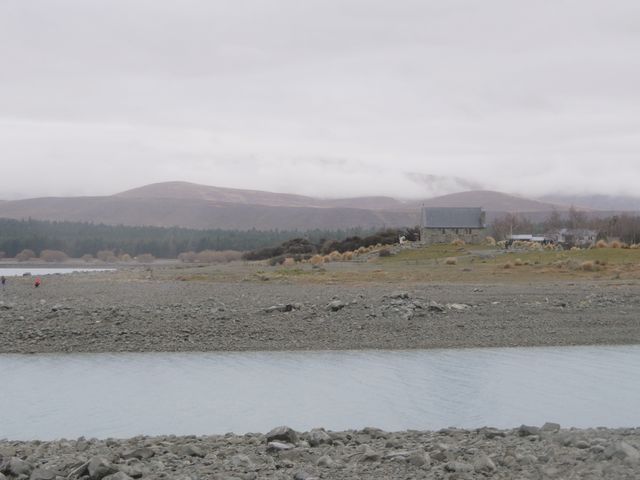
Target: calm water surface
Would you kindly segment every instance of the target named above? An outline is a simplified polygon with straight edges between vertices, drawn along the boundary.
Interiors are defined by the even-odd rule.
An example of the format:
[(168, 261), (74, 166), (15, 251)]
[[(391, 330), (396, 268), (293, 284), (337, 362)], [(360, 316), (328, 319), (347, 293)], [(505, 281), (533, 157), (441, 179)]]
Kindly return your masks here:
[(116, 269), (104, 268), (61, 268), (32, 267), (34, 268), (0, 268), (0, 275), (7, 277), (21, 276), (26, 273), (29, 273), (34, 276), (38, 275), (65, 274), (77, 272), (95, 272), (112, 271)]
[(459, 350), (247, 353), (9, 355), (0, 355), (0, 377), (4, 383), (0, 397), (0, 438), (41, 439), (86, 437), (127, 437), (139, 434), (207, 434), (231, 432), (266, 431), (282, 423), (303, 431), (319, 425), (334, 430), (375, 426), (388, 430), (411, 429), (438, 429), (446, 426), (475, 427), (487, 425), (506, 428), (526, 423), (539, 425), (550, 420), (566, 426), (640, 426), (640, 346), (593, 347), (477, 349)]

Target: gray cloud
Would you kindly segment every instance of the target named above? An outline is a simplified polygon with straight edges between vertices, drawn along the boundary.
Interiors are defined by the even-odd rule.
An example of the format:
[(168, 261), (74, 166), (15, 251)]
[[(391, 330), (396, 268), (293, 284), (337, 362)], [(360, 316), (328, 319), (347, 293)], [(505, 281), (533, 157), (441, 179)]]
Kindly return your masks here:
[[(2, 168), (0, 198), (37, 195), (106, 194), (156, 181), (183, 180), (225, 186), (294, 192), (322, 196), (384, 194), (399, 197), (418, 197), (463, 188), (466, 183), (532, 196), (560, 190), (570, 192), (635, 193), (640, 179), (640, 91), (640, 64), (636, 59), (640, 46), (640, 4), (634, 1), (567, 0), (528, 2), (462, 0), (385, 2), (381, 0), (240, 2), (223, 1), (115, 0), (107, 2), (76, 0), (11, 0), (0, 3), (0, 142)], [(406, 173), (465, 179), (439, 182), (434, 189)]]

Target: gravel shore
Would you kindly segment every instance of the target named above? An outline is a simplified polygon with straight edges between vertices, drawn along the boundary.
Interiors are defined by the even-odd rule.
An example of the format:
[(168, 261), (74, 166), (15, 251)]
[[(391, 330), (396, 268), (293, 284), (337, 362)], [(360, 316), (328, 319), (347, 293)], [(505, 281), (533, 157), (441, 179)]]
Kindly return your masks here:
[(371, 428), (356, 431), (330, 432), (320, 429), (300, 433), (281, 426), (266, 434), (256, 434), (195, 437), (137, 437), (125, 440), (100, 440), (90, 439), (20, 442), (0, 441), (0, 454), (3, 458), (0, 477), (40, 480), (74, 479), (107, 480), (127, 480), (131, 478), (192, 480), (200, 479), (241, 480), (268, 479), (305, 480), (320, 479), (554, 479), (637, 479), (640, 474), (640, 429), (560, 429), (559, 425), (550, 423), (540, 427), (524, 426), (511, 430), (482, 429), (474, 430), (445, 429), (438, 432), (408, 431), (393, 433)]
[(596, 282), (468, 285), (463, 284), (325, 285), (265, 282), (186, 282), (135, 278), (121, 273), (87, 273), (43, 277), (43, 285), (35, 290), (29, 278), (11, 278), (5, 291), (0, 292), (0, 353), (103, 352), (134, 351), (209, 351), (444, 348), (613, 344), (640, 344), (640, 299), (637, 282)]

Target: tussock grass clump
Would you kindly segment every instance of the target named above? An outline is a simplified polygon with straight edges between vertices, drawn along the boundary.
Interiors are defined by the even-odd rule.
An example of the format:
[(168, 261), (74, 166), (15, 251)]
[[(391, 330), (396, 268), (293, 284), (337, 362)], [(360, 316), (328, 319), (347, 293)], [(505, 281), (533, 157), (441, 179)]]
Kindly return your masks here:
[(506, 262), (503, 266), (504, 269), (510, 269), (514, 267), (512, 266), (514, 266), (512, 262)]
[(620, 241), (616, 240), (613, 240), (615, 241), (610, 242), (609, 247), (612, 248), (617, 249), (622, 248), (622, 244)]
[(594, 271), (598, 268), (597, 267), (596, 263), (592, 261), (585, 261), (580, 264), (580, 268), (585, 271)]
[(338, 262), (342, 260), (342, 254), (339, 252), (335, 250), (328, 255), (330, 257), (330, 261), (334, 262)]
[(607, 242), (606, 241), (601, 239), (596, 242), (596, 248), (607, 248), (608, 246)]
[(522, 259), (518, 258), (514, 260), (514, 266), (522, 266), (524, 263)]
[(445, 259), (445, 264), (448, 265), (457, 265), (458, 261), (457, 262), (457, 258), (453, 257), (449, 257)]
[(488, 237), (485, 237), (484, 242), (487, 245), (492, 246), (496, 246), (496, 239), (490, 236), (486, 236)]
[(461, 239), (454, 239), (451, 243), (451, 245), (459, 247), (466, 245), (465, 241)]
[(350, 261), (353, 259), (354, 253), (355, 252), (349, 251), (342, 253), (342, 260), (345, 261)]
[(631, 244), (629, 248), (632, 249), (638, 249), (640, 248), (640, 244), (639, 244), (633, 243), (635, 244)]
[(40, 254), (40, 259), (46, 262), (61, 262), (65, 261), (69, 258), (66, 253), (58, 250), (42, 250)]
[(282, 265), (286, 267), (289, 267), (295, 265), (296, 262), (294, 258), (292, 257), (286, 257), (283, 262)]
[(317, 266), (322, 265), (324, 262), (324, 258), (322, 255), (316, 254), (311, 257), (309, 261), (312, 265)]

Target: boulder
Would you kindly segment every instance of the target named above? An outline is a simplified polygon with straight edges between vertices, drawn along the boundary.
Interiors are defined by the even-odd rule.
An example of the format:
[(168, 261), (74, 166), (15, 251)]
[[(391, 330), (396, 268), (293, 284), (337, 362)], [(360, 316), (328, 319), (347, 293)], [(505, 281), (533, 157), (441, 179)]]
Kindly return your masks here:
[(407, 459), (408, 463), (414, 466), (418, 467), (422, 467), (426, 465), (430, 465), (431, 461), (429, 454), (423, 451), (418, 450), (413, 452), (409, 455)]
[(30, 474), (30, 480), (54, 480), (59, 473), (48, 469), (37, 468)]
[(174, 448), (174, 453), (178, 455), (191, 457), (195, 457), (204, 458), (205, 454), (200, 447), (190, 444), (185, 445), (179, 445)]
[(519, 427), (517, 432), (520, 437), (524, 437), (528, 436), (537, 435), (541, 432), (539, 427), (532, 426), (528, 426), (523, 424)]
[(276, 452), (286, 451), (294, 448), (296, 447), (292, 444), (280, 442), (275, 441), (271, 442), (267, 442), (267, 451)]
[(427, 310), (431, 312), (436, 312), (441, 313), (446, 311), (446, 307), (434, 301), (430, 301), (428, 305)]
[(100, 456), (96, 456), (91, 458), (87, 466), (88, 473), (91, 480), (102, 480), (104, 477), (118, 473), (118, 469), (108, 461), (105, 457)]
[(409, 293), (405, 291), (395, 291), (390, 294), (390, 298), (395, 299), (408, 299), (409, 297)]
[(628, 464), (633, 465), (640, 463), (640, 451), (633, 446), (624, 441), (618, 441), (613, 446), (606, 450), (605, 455), (609, 458), (615, 458), (619, 459)]
[(560, 424), (551, 422), (547, 422), (542, 426), (541, 430), (545, 432), (555, 432), (559, 431), (561, 427)]
[(318, 467), (331, 468), (331, 467), (335, 466), (335, 462), (330, 456), (326, 455), (324, 455), (317, 460), (316, 464)]
[(496, 471), (496, 466), (492, 459), (487, 456), (483, 454), (475, 460), (474, 465), (474, 470), (479, 473), (491, 473)]
[(33, 466), (29, 463), (17, 457), (10, 457), (9, 459), (4, 461), (1, 469), (3, 473), (13, 476), (18, 476), (22, 475), (29, 476), (33, 470)]
[(121, 455), (123, 459), (130, 459), (135, 458), (141, 460), (143, 460), (151, 458), (155, 455), (155, 451), (148, 447), (140, 447), (142, 448), (137, 448), (133, 450), (126, 451)]
[(273, 429), (267, 433), (266, 438), (267, 443), (275, 441), (282, 441), (287, 443), (294, 444), (298, 442), (298, 434), (294, 430), (289, 427), (285, 426), (280, 426)]
[(333, 442), (330, 436), (325, 430), (321, 429), (312, 429), (307, 435), (307, 440), (312, 448), (322, 444), (329, 444), (333, 443)]

